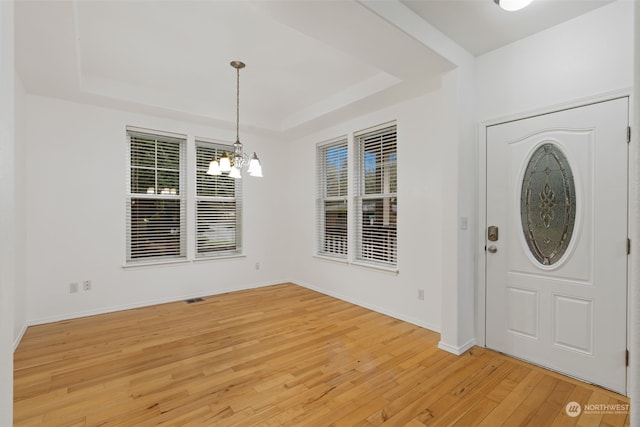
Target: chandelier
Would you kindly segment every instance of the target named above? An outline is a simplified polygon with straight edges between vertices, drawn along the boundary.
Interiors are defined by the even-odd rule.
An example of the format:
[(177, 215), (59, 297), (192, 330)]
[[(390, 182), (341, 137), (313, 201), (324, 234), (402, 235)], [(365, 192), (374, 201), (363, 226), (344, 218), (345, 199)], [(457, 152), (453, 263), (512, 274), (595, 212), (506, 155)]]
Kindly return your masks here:
[(229, 64), (236, 69), (237, 78), (236, 91), (236, 141), (234, 144), (234, 151), (231, 156), (225, 151), (219, 159), (214, 156), (211, 161), (208, 169), (206, 173), (210, 175), (219, 175), (226, 174), (231, 177), (238, 179), (242, 177), (241, 173), (241, 169), (246, 166), (248, 175), (256, 177), (262, 177), (262, 170), (260, 162), (255, 152), (250, 157), (243, 152), (243, 146), (239, 139), (239, 77), (240, 69), (244, 68), (245, 64), (240, 61), (233, 61)]

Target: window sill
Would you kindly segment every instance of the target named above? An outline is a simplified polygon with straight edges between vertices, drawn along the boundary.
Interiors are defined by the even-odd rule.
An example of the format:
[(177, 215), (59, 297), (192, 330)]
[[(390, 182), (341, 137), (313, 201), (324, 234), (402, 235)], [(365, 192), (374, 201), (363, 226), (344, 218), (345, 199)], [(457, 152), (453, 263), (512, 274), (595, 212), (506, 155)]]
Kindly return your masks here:
[(122, 266), (123, 269), (133, 269), (142, 268), (159, 267), (180, 264), (207, 262), (226, 260), (240, 258), (246, 258), (246, 255), (242, 254), (234, 254), (232, 255), (227, 255), (215, 257), (204, 257), (193, 259), (167, 260), (161, 260), (138, 262), (133, 262)]
[(161, 260), (138, 262), (134, 262), (123, 265), (123, 269), (149, 268), (150, 267), (166, 266), (178, 264), (184, 264), (192, 262), (187, 259), (180, 259), (178, 260)]
[(399, 271), (397, 267), (387, 266), (369, 263), (361, 261), (352, 261), (350, 264), (361, 268), (372, 269), (381, 271), (398, 275)]
[(340, 264), (349, 265), (365, 269), (371, 269), (393, 274), (398, 275), (400, 271), (395, 267), (381, 265), (369, 263), (361, 261), (350, 261), (344, 258), (337, 258), (315, 254), (312, 257), (324, 261), (332, 262)]
[(334, 262), (336, 263), (348, 265), (349, 261), (345, 258), (340, 258), (327, 256), (315, 254), (313, 257), (324, 261)]
[(210, 261), (208, 262), (216, 261), (233, 259), (240, 258), (246, 258), (246, 255), (242, 254), (229, 254), (229, 255), (202, 257), (201, 257), (193, 259), (193, 262), (197, 263), (201, 262), (205, 262)]

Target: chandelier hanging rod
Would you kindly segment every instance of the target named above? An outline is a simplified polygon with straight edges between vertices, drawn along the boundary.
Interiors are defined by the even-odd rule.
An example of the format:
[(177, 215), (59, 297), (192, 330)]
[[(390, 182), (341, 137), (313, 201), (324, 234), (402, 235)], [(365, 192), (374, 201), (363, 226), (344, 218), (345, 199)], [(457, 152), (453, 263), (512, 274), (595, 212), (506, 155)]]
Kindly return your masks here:
[(246, 66), (246, 64), (240, 61), (233, 61), (229, 64), (236, 69), (236, 73), (237, 77), (236, 82), (236, 142), (239, 142), (239, 113), (240, 95), (239, 97), (240, 89), (239, 80), (240, 70)]

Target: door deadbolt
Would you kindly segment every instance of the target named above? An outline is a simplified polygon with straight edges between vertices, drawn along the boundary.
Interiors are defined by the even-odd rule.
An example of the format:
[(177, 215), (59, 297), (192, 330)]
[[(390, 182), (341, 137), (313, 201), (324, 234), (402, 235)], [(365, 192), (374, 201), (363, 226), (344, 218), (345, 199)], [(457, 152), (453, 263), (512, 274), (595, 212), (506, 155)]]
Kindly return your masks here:
[(488, 237), (487, 237), (489, 241), (498, 241), (498, 231), (499, 231), (497, 226), (489, 226), (488, 229)]

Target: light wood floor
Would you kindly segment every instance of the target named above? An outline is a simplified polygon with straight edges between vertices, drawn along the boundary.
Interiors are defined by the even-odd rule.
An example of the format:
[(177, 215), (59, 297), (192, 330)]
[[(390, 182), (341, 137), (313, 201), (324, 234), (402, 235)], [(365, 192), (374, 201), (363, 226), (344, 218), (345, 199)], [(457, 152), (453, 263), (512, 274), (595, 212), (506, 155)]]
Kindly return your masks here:
[(15, 426), (150, 426), (163, 425), (184, 426), (380, 426), (412, 426), (435, 425), (479, 426), (521, 425), (542, 426), (629, 426), (628, 410), (620, 414), (603, 414), (601, 409), (572, 418), (565, 413), (565, 406), (573, 400), (581, 405), (629, 404), (627, 398), (547, 371), (477, 346), (458, 358), (437, 348), (438, 334), (294, 285), (287, 284), (209, 297), (194, 305), (180, 302), (37, 326), (28, 329), (15, 354), (14, 403)]

